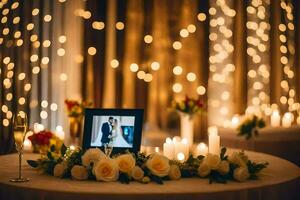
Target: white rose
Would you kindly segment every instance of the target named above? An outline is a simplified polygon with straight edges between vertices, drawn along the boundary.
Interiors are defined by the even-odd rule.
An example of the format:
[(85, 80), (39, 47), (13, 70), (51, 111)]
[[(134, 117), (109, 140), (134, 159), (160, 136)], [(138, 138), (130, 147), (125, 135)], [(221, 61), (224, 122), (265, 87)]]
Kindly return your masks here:
[(132, 169), (131, 174), (131, 175), (134, 180), (141, 181), (144, 177), (144, 171), (138, 166), (136, 166)]
[(73, 179), (78, 180), (84, 180), (88, 179), (88, 171), (84, 166), (76, 165), (71, 169), (71, 175)]
[(219, 156), (217, 155), (212, 154), (208, 154), (204, 159), (203, 162), (205, 162), (210, 168), (215, 170), (219, 168), (218, 167), (221, 161)]
[(53, 171), (53, 175), (56, 177), (60, 177), (61, 178), (64, 174), (66, 169), (66, 165), (63, 164), (63, 163), (60, 163), (56, 164)]
[(219, 165), (217, 170), (220, 174), (225, 175), (229, 172), (230, 169), (228, 161), (222, 160), (224, 161), (221, 161)]
[(239, 167), (235, 169), (233, 175), (234, 179), (240, 182), (246, 181), (249, 177), (250, 175), (247, 167)]
[(176, 165), (171, 165), (170, 168), (169, 173), (168, 175), (171, 180), (177, 180), (181, 178), (181, 172), (178, 166)]
[(103, 158), (107, 157), (105, 155), (100, 149), (96, 148), (92, 148), (90, 149), (89, 149), (85, 152), (83, 156), (81, 157), (83, 166), (87, 167), (91, 167), (91, 165), (96, 163), (97, 162), (102, 158)]
[(150, 156), (150, 157), (146, 162), (147, 169), (148, 168), (151, 172), (151, 173), (157, 176), (162, 177), (167, 176), (169, 173), (170, 167), (169, 163), (169, 159), (166, 157), (162, 155), (158, 154), (154, 154)]
[(247, 156), (245, 156), (238, 152), (235, 152), (231, 154), (228, 159), (229, 159), (230, 162), (239, 166), (240, 167), (246, 167), (247, 162), (248, 160)]
[(118, 163), (119, 169), (120, 171), (126, 173), (130, 173), (135, 166), (136, 161), (135, 160), (133, 156), (131, 155), (133, 154), (125, 154), (118, 156), (116, 159), (117, 165)]
[(96, 180), (99, 181), (106, 181), (106, 182), (110, 181), (114, 181), (118, 180), (119, 174), (119, 169), (117, 164), (115, 160), (108, 158), (104, 158), (97, 162), (93, 168), (93, 171), (96, 177)]
[(211, 171), (211, 169), (209, 165), (205, 162), (202, 162), (199, 167), (198, 170), (198, 175), (201, 177), (205, 177), (209, 175)]

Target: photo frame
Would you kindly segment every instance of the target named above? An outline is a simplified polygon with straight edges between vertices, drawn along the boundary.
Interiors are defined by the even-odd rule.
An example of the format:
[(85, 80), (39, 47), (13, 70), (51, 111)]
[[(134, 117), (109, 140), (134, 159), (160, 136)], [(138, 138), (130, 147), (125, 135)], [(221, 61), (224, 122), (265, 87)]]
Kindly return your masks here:
[(143, 117), (144, 111), (143, 109), (91, 109), (89, 108), (85, 110), (84, 130), (83, 137), (83, 141), (82, 145), (84, 149), (93, 148), (97, 147), (104, 150), (104, 144), (108, 142), (108, 141), (113, 143), (113, 149), (112, 153), (119, 153), (123, 152), (127, 150), (131, 152), (138, 152), (140, 149), (142, 134)]

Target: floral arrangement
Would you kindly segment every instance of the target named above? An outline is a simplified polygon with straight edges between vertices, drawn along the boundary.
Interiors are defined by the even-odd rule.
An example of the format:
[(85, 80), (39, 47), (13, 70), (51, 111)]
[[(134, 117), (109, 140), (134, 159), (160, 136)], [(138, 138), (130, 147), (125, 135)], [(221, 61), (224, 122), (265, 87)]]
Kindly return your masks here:
[(253, 134), (256, 136), (258, 136), (258, 129), (262, 128), (266, 126), (266, 123), (264, 119), (259, 117), (255, 115), (251, 115), (253, 116), (246, 117), (243, 121), (237, 128), (238, 132), (238, 136), (245, 136), (247, 140), (251, 138)]
[(172, 107), (177, 111), (187, 114), (191, 115), (199, 113), (203, 109), (204, 105), (202, 100), (200, 98), (196, 99), (186, 96), (184, 100), (178, 101), (173, 101), (172, 103)]
[(116, 155), (112, 158), (107, 157), (99, 148), (92, 148), (85, 151), (79, 148), (71, 149), (63, 145), (59, 153), (54, 152), (52, 148), (48, 151), (47, 156), (44, 156), (37, 160), (27, 160), (28, 164), (32, 167), (59, 178), (71, 178), (75, 180), (92, 180), (108, 182), (111, 181), (119, 181), (122, 183), (128, 183), (131, 181), (135, 181), (143, 183), (147, 183), (153, 181), (162, 185), (164, 180), (176, 180), (187, 177), (193, 177), (208, 178), (210, 183), (216, 182), (219, 183), (225, 183), (229, 180), (233, 180), (241, 182), (251, 179), (257, 179), (260, 171), (266, 167), (269, 163), (256, 163), (248, 159), (244, 152), (234, 153), (230, 156), (226, 156), (226, 148), (222, 148), (220, 155), (216, 155), (208, 154), (206, 157), (202, 156), (195, 157), (191, 156), (184, 163), (180, 163), (174, 160), (170, 160), (166, 157), (160, 154), (155, 153), (147, 156), (142, 153), (128, 153)]
[(55, 134), (50, 131), (43, 130), (28, 137), (28, 138), (31, 142), (33, 147), (33, 151), (36, 153), (40, 153), (47, 152), (50, 148), (52, 146), (56, 152), (60, 152), (59, 151), (63, 143), (64, 142), (55, 135)]
[(65, 102), (67, 108), (68, 116), (71, 117), (82, 117), (84, 114), (84, 109), (92, 106), (93, 104), (91, 102), (87, 102), (83, 101), (81, 102), (73, 100), (70, 100), (66, 99)]

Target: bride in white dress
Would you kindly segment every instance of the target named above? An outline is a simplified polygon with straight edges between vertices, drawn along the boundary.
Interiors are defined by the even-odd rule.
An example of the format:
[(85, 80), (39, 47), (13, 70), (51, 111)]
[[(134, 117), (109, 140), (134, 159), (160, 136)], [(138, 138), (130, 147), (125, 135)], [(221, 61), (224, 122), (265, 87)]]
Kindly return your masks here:
[(117, 119), (115, 119), (114, 122), (112, 133), (113, 142), (113, 146), (116, 147), (131, 147), (126, 141), (123, 137), (123, 131)]

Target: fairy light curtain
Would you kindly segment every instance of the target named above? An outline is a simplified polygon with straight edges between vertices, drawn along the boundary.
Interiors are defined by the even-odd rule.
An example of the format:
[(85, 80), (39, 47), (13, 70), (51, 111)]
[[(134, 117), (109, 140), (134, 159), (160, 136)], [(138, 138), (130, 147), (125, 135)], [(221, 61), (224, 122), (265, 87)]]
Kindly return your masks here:
[(0, 154), (11, 150), (13, 145), (12, 132), (12, 121), (13, 113), (17, 110), (22, 110), (29, 114), (30, 127), (52, 129), (50, 130), (63, 129), (65, 119), (64, 104), (64, 98), (81, 98), (81, 64), (83, 57), (81, 54), (81, 40), (82, 36), (80, 27), (82, 22), (81, 16), (76, 16), (74, 11), (79, 9), (84, 5), (82, 1), (77, 0), (73, 1), (32, 0), (26, 1), (4, 1), (2, 0), (0, 4), (1, 9), (0, 44), (1, 76), (0, 103), (1, 107), (0, 146)]
[[(173, 98), (184, 98), (185, 94), (194, 97), (201, 95), (205, 102), (206, 96), (208, 65), (207, 57), (208, 53), (208, 36), (207, 21), (208, 1), (172, 1), (174, 2), (155, 0), (136, 1), (132, 0), (126, 1), (118, 0), (106, 1), (87, 1), (86, 10), (91, 11), (92, 15), (90, 19), (85, 21), (84, 31), (86, 40), (84, 46), (86, 66), (85, 71), (85, 78), (86, 82), (95, 84), (88, 85), (83, 92), (86, 97), (94, 101), (97, 107), (120, 107), (131, 108), (140, 107), (146, 109), (146, 128), (152, 129), (179, 126), (177, 115), (168, 110)], [(196, 137), (200, 138), (200, 130), (204, 131), (206, 116), (201, 116), (198, 120)]]

